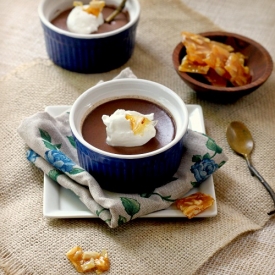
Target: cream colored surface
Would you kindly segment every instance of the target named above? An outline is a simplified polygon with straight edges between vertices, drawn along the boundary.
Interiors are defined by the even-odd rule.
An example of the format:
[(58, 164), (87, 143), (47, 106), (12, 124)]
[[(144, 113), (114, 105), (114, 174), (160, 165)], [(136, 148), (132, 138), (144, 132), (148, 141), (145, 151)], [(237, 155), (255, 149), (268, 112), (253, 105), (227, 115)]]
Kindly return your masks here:
[(218, 104), (200, 99), (195, 93), (182, 83), (173, 68), (171, 57), (174, 47), (180, 40), (180, 30), (199, 32), (221, 29), (242, 34), (261, 42), (275, 59), (275, 34), (273, 30), (275, 22), (275, 3), (271, 0), (252, 1), (240, 0), (223, 1), (205, 0), (196, 1), (190, 0), (173, 1), (141, 0), (142, 15), (137, 35), (137, 44), (133, 57), (123, 68), (129, 66), (138, 77), (160, 82), (177, 92), (187, 104), (200, 104), (203, 108), (207, 133), (214, 138), (224, 149), (229, 158), (228, 163), (214, 176), (218, 207), (218, 216), (214, 218), (189, 220), (183, 219), (140, 219), (116, 229), (110, 229), (99, 220), (47, 220), (42, 215), (43, 174), (28, 163), (25, 157), (25, 145), (16, 133), (16, 129), (23, 118), (42, 110), (48, 105), (71, 104), (79, 94), (102, 79), (108, 80), (114, 77), (122, 68), (107, 73), (94, 75), (82, 75), (64, 71), (48, 61), (44, 46), (43, 35), (37, 15), (37, 1), (33, 0), (20, 1), (15, 0), (12, 6), (1, 0), (0, 5), (1, 26), (0, 59), (0, 89), (1, 93), (0, 124), (1, 129), (0, 212), (0, 274), (77, 274), (66, 258), (65, 253), (73, 246), (79, 244), (86, 250), (107, 248), (111, 261), (111, 270), (108, 274), (242, 274), (275, 274), (275, 219), (266, 215), (274, 206), (267, 193), (256, 178), (252, 178), (243, 159), (232, 152), (225, 141), (225, 128), (231, 120), (241, 120), (247, 124), (253, 134), (256, 144), (252, 157), (254, 165), (275, 190), (275, 158), (274, 138), (275, 100), (274, 91), (275, 79), (274, 70), (268, 81), (254, 93), (242, 98), (233, 104)]

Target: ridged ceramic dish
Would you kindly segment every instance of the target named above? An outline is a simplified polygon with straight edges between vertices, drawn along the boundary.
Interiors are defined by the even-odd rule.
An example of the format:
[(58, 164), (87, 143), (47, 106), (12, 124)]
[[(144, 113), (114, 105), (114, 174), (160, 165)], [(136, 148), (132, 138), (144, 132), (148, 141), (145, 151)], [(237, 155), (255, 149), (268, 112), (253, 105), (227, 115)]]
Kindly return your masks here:
[[(38, 11), (40, 19), (44, 32), (46, 48), (50, 59), (57, 65), (68, 70), (80, 73), (97, 73), (106, 72), (119, 67), (126, 63), (132, 55), (135, 46), (136, 30), (138, 24), (140, 12), (140, 8), (138, 0), (128, 0), (125, 7), (129, 14), (130, 20), (125, 26), (110, 32), (95, 34), (78, 34), (60, 29), (49, 22), (63, 11), (69, 9), (73, 4), (73, 0), (42, 0), (39, 6)], [(118, 6), (121, 0), (106, 0), (106, 5), (111, 5)], [(91, 1), (84, 0), (83, 3), (88, 3)]]
[[(132, 193), (137, 193), (153, 191), (154, 189), (163, 185), (170, 181), (178, 168), (182, 157), (183, 149), (183, 139), (188, 127), (188, 113), (186, 105), (178, 95), (168, 88), (160, 84), (150, 81), (139, 79), (118, 79), (99, 84), (91, 88), (82, 94), (74, 103), (71, 109), (70, 116), (70, 125), (76, 144), (80, 165), (92, 174), (96, 179), (103, 189), (115, 192)], [(171, 115), (174, 121), (176, 127), (174, 139), (170, 142), (159, 149), (142, 154), (130, 155), (115, 154), (101, 150), (93, 146), (84, 140), (82, 133), (82, 122), (87, 114), (94, 106), (100, 102), (109, 101), (113, 99), (128, 97), (137, 97), (151, 101), (166, 109)]]

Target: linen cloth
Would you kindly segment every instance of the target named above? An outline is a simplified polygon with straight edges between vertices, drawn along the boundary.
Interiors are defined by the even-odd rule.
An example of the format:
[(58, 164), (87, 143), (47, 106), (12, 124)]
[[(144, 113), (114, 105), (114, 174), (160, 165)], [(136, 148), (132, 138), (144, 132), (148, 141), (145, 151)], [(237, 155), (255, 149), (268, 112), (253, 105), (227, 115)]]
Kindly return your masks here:
[[(0, 258), (1, 274), (76, 274), (74, 268), (69, 265), (64, 253), (78, 242), (84, 249), (99, 250), (103, 247), (107, 248), (111, 261), (111, 269), (108, 274), (202, 274), (275, 274), (274, 259), (275, 243), (274, 216), (270, 217), (265, 214), (274, 208), (268, 194), (256, 178), (251, 177), (244, 160), (232, 152), (225, 140), (225, 128), (231, 120), (242, 120), (250, 129), (256, 143), (251, 160), (255, 166), (274, 189), (274, 129), (275, 109), (274, 88), (275, 78), (274, 71), (267, 82), (254, 93), (244, 97), (234, 103), (220, 104), (201, 99), (179, 79), (172, 66), (171, 54), (175, 46), (180, 40), (179, 34), (182, 29), (197, 32), (221, 29), (240, 33), (256, 40), (268, 49), (274, 60), (275, 54), (275, 33), (273, 32), (275, 7), (274, 0), (257, 0), (249, 3), (245, 0), (235, 0), (218, 2), (213, 0), (189, 1), (141, 1), (142, 15), (137, 34), (137, 43), (133, 57), (124, 67), (131, 67), (138, 77), (160, 82), (177, 92), (187, 104), (200, 104), (203, 109), (207, 134), (214, 137), (230, 159), (225, 166), (214, 174), (214, 180), (218, 206), (218, 214), (215, 218), (191, 220), (183, 219), (137, 219), (118, 228), (110, 229), (99, 220), (75, 219), (50, 220), (43, 218), (42, 208), (43, 186), (43, 173), (31, 167), (25, 156), (26, 149), (23, 140), (16, 134), (16, 129), (23, 118), (44, 110), (45, 106), (54, 105), (71, 105), (78, 95), (102, 79), (108, 80), (116, 76), (122, 68), (105, 74), (85, 76), (71, 73), (58, 68), (48, 61), (45, 51), (42, 32), (37, 16), (37, 1), (33, 0), (21, 1), (15, 0), (12, 5), (0, 1), (2, 23), (0, 29), (3, 38), (0, 43), (1, 61), (0, 71), (2, 76), (10, 70), (15, 70), (0, 80), (1, 101), (0, 118), (1, 131), (0, 228)], [(32, 60), (37, 57), (42, 59)]]
[[(128, 194), (109, 192), (101, 189), (97, 181), (86, 171), (80, 166), (77, 155), (77, 149), (74, 142), (70, 128), (69, 121), (69, 113), (69, 109), (55, 118), (46, 112), (39, 112), (23, 120), (18, 129), (20, 135), (31, 149), (27, 153), (28, 160), (33, 163), (47, 175), (66, 189), (73, 191), (92, 213), (104, 221), (112, 228), (116, 227), (141, 216), (160, 210), (167, 208), (178, 199), (181, 198), (194, 187), (198, 187), (204, 181), (222, 166), (224, 165), (228, 158), (224, 154), (221, 148), (217, 145), (213, 139), (206, 136), (205, 134), (196, 132), (189, 129), (184, 138), (183, 145), (184, 151), (179, 169), (170, 182), (154, 190), (141, 194)], [(125, 68), (116, 78), (135, 78), (135, 76), (129, 68)]]

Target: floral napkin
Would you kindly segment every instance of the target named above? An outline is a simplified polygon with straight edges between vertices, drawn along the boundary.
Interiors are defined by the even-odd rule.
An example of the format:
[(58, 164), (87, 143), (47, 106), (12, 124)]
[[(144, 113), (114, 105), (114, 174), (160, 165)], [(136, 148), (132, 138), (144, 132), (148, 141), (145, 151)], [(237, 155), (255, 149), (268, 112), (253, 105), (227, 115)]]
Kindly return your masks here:
[[(150, 193), (136, 194), (114, 193), (102, 189), (92, 175), (79, 166), (75, 144), (74, 140), (71, 133), (69, 123), (69, 110), (56, 117), (51, 116), (48, 112), (39, 112), (23, 120), (21, 124), (17, 130), (19, 134), (30, 148), (27, 152), (27, 159), (52, 179), (65, 188), (70, 190), (75, 193), (91, 212), (107, 223), (109, 227), (114, 228), (134, 219), (156, 211), (168, 208), (174, 202), (185, 195), (191, 189), (198, 186), (224, 164), (227, 160), (222, 148), (217, 145), (214, 140), (204, 134), (189, 130), (184, 139), (184, 152), (180, 166), (172, 181)], [(128, 67), (121, 72), (117, 78), (136, 77)]]

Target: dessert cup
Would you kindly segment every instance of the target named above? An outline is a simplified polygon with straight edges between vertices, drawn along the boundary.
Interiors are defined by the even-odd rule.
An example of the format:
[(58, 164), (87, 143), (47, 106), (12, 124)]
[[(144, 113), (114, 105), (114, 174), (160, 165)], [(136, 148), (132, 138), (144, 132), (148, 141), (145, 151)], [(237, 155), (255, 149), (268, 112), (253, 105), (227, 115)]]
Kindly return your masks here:
[[(44, 33), (46, 49), (49, 57), (55, 64), (63, 68), (74, 72), (83, 73), (100, 73), (109, 71), (118, 68), (127, 62), (133, 54), (136, 36), (136, 31), (139, 19), (140, 11), (140, 6), (138, 0), (127, 0), (125, 7), (129, 14), (129, 23), (120, 28), (110, 32), (95, 34), (77, 34), (58, 28), (51, 23), (51, 20), (64, 11), (73, 6), (73, 0), (42, 0), (39, 5), (38, 12)], [(106, 5), (117, 6), (120, 4), (120, 0), (105, 0)], [(90, 1), (83, 1), (84, 5)]]
[[(72, 106), (70, 114), (70, 125), (75, 141), (80, 165), (93, 175), (103, 189), (116, 192), (127, 193), (138, 193), (151, 192), (156, 188), (162, 186), (172, 180), (173, 175), (175, 174), (180, 164), (183, 152), (183, 139), (187, 131), (188, 123), (189, 119), (186, 105), (178, 95), (168, 88), (160, 84), (150, 81), (139, 79), (118, 79), (99, 84), (89, 89), (79, 96)], [(170, 143), (156, 150), (147, 153), (134, 155), (123, 155), (111, 153), (101, 150), (89, 144), (83, 139), (81, 127), (86, 115), (93, 109), (101, 103), (118, 98), (130, 98), (140, 98), (148, 100), (155, 103), (167, 110), (171, 115), (175, 124), (175, 137)]]

